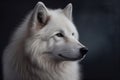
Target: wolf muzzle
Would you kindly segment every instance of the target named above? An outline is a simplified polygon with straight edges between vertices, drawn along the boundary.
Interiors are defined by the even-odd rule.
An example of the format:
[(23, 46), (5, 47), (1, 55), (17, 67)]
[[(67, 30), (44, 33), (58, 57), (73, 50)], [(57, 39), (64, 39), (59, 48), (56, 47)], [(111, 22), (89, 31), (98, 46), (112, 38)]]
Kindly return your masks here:
[(79, 55), (75, 57), (68, 55), (67, 56), (63, 54), (58, 54), (58, 55), (66, 60), (75, 61), (76, 60), (80, 60), (85, 56), (88, 51), (89, 50), (85, 47), (83, 47), (79, 49)]

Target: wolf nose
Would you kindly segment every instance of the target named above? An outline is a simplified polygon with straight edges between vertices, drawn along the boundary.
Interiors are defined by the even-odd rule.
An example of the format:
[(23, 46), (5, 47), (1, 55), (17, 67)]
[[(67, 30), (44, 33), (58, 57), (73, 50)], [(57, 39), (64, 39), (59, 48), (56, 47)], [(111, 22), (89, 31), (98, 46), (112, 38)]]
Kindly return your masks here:
[(89, 50), (85, 47), (81, 48), (80, 47), (80, 52), (82, 55), (83, 57), (88, 51)]

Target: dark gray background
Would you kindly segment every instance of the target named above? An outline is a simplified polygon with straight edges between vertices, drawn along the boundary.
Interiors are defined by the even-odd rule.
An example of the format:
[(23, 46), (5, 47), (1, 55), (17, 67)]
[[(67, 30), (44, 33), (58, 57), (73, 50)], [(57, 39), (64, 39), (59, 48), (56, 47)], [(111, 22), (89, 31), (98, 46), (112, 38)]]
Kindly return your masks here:
[[(58, 7), (64, 8), (69, 2), (73, 3), (73, 12), (74, 22), (78, 29), (80, 36), (80, 41), (89, 48), (89, 51), (86, 57), (81, 63), (83, 65), (84, 79), (85, 80), (120, 80), (120, 34), (120, 0), (40, 0), (43, 1), (46, 5), (47, 7), (52, 8), (60, 8)], [(5, 47), (8, 43), (9, 39), (11, 35), (15, 29), (20, 23), (24, 18), (27, 13), (32, 9), (38, 1), (39, 0), (12, 0), (6, 1), (1, 0), (0, 3), (0, 58), (2, 58), (2, 53)], [(0, 65), (0, 79), (2, 79), (2, 62)]]

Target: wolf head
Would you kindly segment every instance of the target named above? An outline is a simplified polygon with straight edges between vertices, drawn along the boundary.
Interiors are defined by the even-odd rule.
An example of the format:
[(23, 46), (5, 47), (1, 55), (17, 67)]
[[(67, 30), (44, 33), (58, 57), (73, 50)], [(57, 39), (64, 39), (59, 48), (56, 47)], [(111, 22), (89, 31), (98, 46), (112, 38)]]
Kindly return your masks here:
[(28, 39), (26, 41), (26, 50), (28, 54), (29, 52), (32, 57), (32, 59), (36, 59), (39, 60), (41, 58), (48, 58), (56, 60), (72, 61), (76, 60), (80, 60), (87, 52), (87, 48), (78, 41), (78, 33), (75, 26), (72, 21), (72, 4), (70, 3), (63, 9), (59, 9), (53, 10), (46, 8), (46, 7), (42, 2), (38, 2), (34, 9), (33, 10), (30, 16), (30, 25), (31, 23), (30, 30), (30, 35)]

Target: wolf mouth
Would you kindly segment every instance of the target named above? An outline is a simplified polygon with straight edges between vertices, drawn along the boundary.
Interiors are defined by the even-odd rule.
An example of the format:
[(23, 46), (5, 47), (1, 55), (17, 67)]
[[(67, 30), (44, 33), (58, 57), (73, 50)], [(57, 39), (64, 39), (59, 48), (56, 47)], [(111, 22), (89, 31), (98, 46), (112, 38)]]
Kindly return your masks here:
[(61, 54), (59, 54), (59, 56), (65, 59), (75, 61), (76, 60), (80, 60), (82, 58), (79, 56), (76, 58), (72, 58), (64, 56)]

